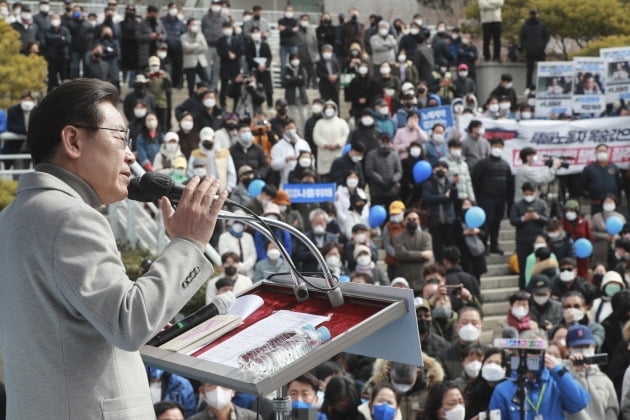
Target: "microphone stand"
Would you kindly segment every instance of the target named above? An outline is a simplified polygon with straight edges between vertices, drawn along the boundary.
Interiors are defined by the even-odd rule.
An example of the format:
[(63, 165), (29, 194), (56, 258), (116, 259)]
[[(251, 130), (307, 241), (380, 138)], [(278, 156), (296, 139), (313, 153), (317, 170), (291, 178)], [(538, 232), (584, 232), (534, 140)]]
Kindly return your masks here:
[[(281, 221), (264, 217), (260, 217), (268, 225), (283, 229), (287, 231), (303, 243), (313, 255), (322, 269), (324, 278), (328, 285), (326, 292), (329, 300), (332, 307), (337, 307), (343, 305), (344, 301), (343, 295), (339, 286), (338, 282), (334, 277), (324, 258), (317, 247), (303, 232), (292, 226)], [(271, 232), (254, 217), (246, 214), (237, 214), (225, 211), (219, 211), (218, 219), (237, 221), (241, 222), (250, 226), (261, 234), (281, 247), (284, 255), (288, 255), (282, 244), (277, 241)], [(302, 301), (308, 298), (308, 290), (302, 277), (300, 274), (291, 269), (291, 275), (294, 285), (294, 292), (298, 301)]]

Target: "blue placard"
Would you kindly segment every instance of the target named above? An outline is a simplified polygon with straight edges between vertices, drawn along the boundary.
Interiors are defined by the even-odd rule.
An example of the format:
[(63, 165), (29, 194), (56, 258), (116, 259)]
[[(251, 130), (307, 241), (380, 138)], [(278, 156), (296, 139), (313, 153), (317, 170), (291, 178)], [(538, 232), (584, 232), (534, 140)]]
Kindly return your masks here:
[(286, 191), (291, 199), (291, 203), (309, 203), (318, 202), (335, 201), (335, 183), (326, 183), (324, 184), (283, 184), (282, 189)]
[(444, 125), (446, 129), (446, 136), (448, 137), (454, 125), (453, 120), (452, 111), (450, 106), (439, 106), (441, 107), (424, 108), (420, 110), (420, 128), (428, 133), (436, 123), (440, 123)]

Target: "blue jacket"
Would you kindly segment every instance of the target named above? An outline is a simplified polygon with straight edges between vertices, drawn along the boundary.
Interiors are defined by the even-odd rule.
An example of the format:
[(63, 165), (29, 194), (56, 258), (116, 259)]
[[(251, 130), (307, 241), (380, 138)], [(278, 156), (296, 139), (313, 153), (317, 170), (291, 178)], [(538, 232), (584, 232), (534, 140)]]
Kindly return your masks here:
[(396, 125), (392, 119), (388, 116), (384, 116), (378, 112), (374, 112), (374, 117), (377, 129), (389, 135), (392, 140), (394, 136), (396, 131)]
[[(254, 241), (257, 254), (258, 260), (262, 260), (267, 258), (266, 250), (266, 246), (269, 240), (265, 237), (258, 231), (254, 233)], [(274, 232), (275, 235), (280, 241), (289, 255), (292, 255), (292, 241), (290, 233), (287, 231), (279, 229), (275, 229)]]
[[(543, 419), (561, 420), (565, 419), (563, 412), (576, 413), (587, 406), (591, 396), (572, 378), (570, 372), (565, 372), (561, 377), (559, 373), (563, 368), (557, 365), (551, 372), (546, 368), (544, 368), (537, 383), (527, 382), (527, 396), (536, 406), (543, 384), (547, 383), (540, 406), (539, 413)], [(511, 380), (507, 380), (497, 385), (492, 395), (489, 405), (488, 410), (501, 409), (501, 419), (506, 420), (520, 420), (520, 406), (511, 402), (517, 390), (516, 377), (516, 372), (513, 372)], [(526, 403), (526, 420), (535, 420), (536, 414), (530, 405)]]
[(396, 111), (396, 112), (393, 117), (395, 123), (397, 128), (401, 128), (406, 126), (407, 121), (407, 117), (409, 112), (416, 112), (419, 116), (420, 114), (420, 108), (416, 107), (411, 108), (413, 109), (408, 110), (403, 106)]
[(424, 142), (425, 154), (425, 159), (432, 165), (437, 162), (448, 153), (446, 142), (438, 146), (433, 142), (429, 140), (429, 141)]
[(185, 415), (186, 418), (195, 414), (197, 406), (197, 402), (193, 388), (189, 380), (176, 374), (170, 374), (167, 383), (164, 382), (166, 375), (164, 375), (162, 385), (162, 400), (169, 401), (173, 401), (178, 403), (185, 407), (186, 411)]
[(5, 112), (1, 109), (0, 110), (0, 133), (7, 131), (7, 117)]

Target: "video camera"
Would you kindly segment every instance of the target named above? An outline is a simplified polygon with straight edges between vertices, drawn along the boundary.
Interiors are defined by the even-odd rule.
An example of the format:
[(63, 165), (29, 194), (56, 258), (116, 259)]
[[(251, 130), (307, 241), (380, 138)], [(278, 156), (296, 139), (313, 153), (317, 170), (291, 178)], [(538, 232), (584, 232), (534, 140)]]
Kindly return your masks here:
[(545, 159), (544, 163), (546, 166), (551, 168), (553, 164), (554, 159), (559, 159), (561, 162), (560, 168), (567, 169), (569, 168), (570, 164), (567, 160), (574, 160), (575, 158), (571, 156), (560, 156), (546, 155), (542, 155)]

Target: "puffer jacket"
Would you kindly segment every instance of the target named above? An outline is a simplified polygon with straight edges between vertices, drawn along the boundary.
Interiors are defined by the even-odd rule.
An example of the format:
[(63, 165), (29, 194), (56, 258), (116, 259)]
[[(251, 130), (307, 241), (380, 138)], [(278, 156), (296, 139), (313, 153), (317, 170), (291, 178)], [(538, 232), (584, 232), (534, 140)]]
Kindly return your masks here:
[(474, 190), (478, 196), (501, 197), (510, 200), (513, 193), (513, 187), (512, 176), (509, 164), (501, 158), (497, 158), (490, 156), (479, 160), (474, 167), (472, 173), (472, 182)]
[[(329, 106), (333, 106), (335, 110), (335, 115), (329, 118), (325, 116), (317, 121), (314, 127), (313, 134), (313, 140), (317, 148), (317, 172), (320, 174), (329, 174), (333, 161), (341, 155), (349, 133), (349, 127), (345, 120), (339, 117), (338, 112), (338, 108), (334, 101), (328, 100), (325, 104), (325, 108)], [(337, 147), (333, 150), (326, 149), (326, 147), (332, 145)]]

